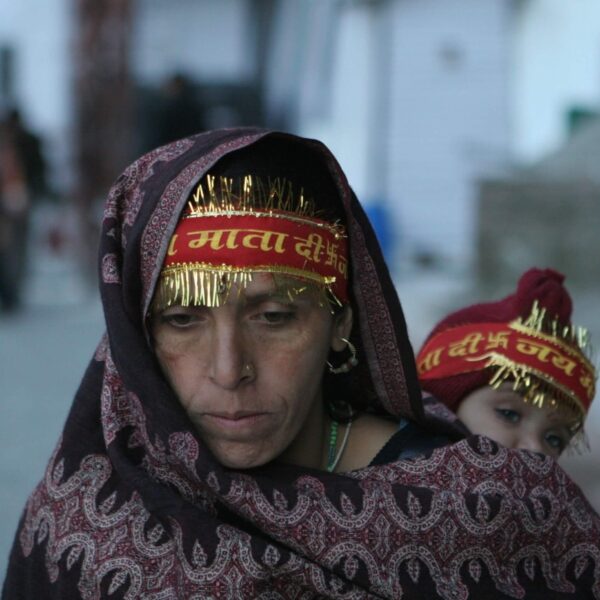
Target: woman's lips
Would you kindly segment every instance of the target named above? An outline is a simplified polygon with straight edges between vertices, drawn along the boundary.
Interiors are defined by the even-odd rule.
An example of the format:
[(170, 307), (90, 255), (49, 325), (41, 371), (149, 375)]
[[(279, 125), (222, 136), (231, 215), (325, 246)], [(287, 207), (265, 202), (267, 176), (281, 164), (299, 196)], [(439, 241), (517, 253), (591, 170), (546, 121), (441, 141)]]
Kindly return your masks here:
[(257, 428), (265, 424), (269, 417), (269, 413), (263, 412), (243, 412), (239, 413), (205, 413), (202, 418), (212, 427), (216, 427), (221, 430), (233, 433), (236, 432), (244, 432), (249, 430), (256, 431)]

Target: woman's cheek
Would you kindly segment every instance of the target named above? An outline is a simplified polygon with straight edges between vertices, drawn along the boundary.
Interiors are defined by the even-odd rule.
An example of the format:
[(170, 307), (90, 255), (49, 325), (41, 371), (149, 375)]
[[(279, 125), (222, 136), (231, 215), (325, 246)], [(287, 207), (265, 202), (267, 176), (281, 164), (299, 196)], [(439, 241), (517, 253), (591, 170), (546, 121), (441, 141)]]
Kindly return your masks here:
[(287, 341), (269, 345), (268, 361), (282, 371), (289, 372), (294, 372), (302, 368), (306, 362), (311, 362), (315, 349), (315, 339), (310, 340), (304, 333), (300, 333), (291, 341)]
[(179, 350), (159, 348), (156, 353), (158, 360), (164, 375), (171, 386), (181, 400), (184, 401), (187, 395), (188, 388), (192, 388), (198, 371), (198, 362), (196, 358), (188, 352)]

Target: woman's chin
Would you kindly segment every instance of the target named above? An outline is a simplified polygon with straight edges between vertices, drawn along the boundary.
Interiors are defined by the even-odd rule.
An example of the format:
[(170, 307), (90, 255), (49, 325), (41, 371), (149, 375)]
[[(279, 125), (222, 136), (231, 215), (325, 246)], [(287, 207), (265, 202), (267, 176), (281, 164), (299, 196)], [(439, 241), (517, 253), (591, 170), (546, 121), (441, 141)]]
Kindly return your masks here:
[(243, 443), (223, 443), (215, 445), (209, 444), (210, 449), (219, 463), (228, 468), (235, 469), (248, 469), (262, 466), (273, 460), (278, 454), (277, 450), (261, 447), (253, 447), (253, 444)]

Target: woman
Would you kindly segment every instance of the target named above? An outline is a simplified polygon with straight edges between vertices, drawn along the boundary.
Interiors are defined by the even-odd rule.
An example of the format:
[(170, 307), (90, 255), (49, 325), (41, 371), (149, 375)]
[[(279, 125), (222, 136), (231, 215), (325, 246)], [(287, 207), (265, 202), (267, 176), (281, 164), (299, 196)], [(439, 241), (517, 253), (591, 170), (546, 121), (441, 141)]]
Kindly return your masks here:
[(600, 586), (599, 520), (580, 493), (550, 458), (501, 448), (478, 436), (433, 449), (459, 435), (442, 422), (425, 418), (401, 309), (374, 235), (336, 160), (321, 143), (284, 134), (249, 129), (217, 131), (185, 139), (145, 155), (124, 173), (111, 191), (105, 212), (100, 253), (102, 295), (108, 331), (86, 373), (46, 476), (29, 500), (15, 541), (4, 590), (4, 598), (140, 598), (337, 598), (598, 597)]

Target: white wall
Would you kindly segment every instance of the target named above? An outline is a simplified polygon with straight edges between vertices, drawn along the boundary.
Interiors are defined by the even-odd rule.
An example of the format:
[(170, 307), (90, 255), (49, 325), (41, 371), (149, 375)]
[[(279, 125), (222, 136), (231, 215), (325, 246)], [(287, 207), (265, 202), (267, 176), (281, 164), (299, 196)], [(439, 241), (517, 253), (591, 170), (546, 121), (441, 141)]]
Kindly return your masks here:
[(513, 63), (513, 80), (511, 92), (511, 109), (514, 115), (512, 147), (517, 160), (533, 161), (554, 150), (564, 141), (567, 133), (565, 111), (570, 105), (579, 104), (600, 109), (600, 2), (593, 0), (529, 0), (522, 4), (515, 23)]
[[(325, 108), (309, 110), (304, 102), (299, 105), (299, 133), (323, 140), (337, 156), (360, 200), (367, 204), (383, 200), (389, 209), (389, 224), (398, 243), (393, 259), (403, 260), (418, 251), (429, 251), (462, 265), (469, 265), (474, 247), (475, 178), (506, 165), (509, 152), (509, 69), (512, 4), (509, 0), (399, 0), (387, 2), (338, 2), (334, 13), (313, 2), (305, 1), (303, 17), (309, 20), (317, 14), (334, 22), (330, 57), (329, 78), (318, 82)], [(316, 82), (306, 68), (306, 55), (298, 72), (297, 88), (303, 95)], [(306, 35), (307, 45), (320, 43), (314, 27)], [(295, 13), (303, 11), (294, 3)]]
[(403, 258), (415, 250), (432, 251), (461, 265), (468, 264), (474, 248), (474, 181), (479, 176), (505, 164), (509, 147), (508, 68), (512, 3), (506, 0), (404, 0), (395, 4), (390, 117), (390, 168), (388, 189), (395, 214), (400, 223), (401, 253)]
[(320, 139), (329, 147), (341, 164), (352, 186), (361, 200), (367, 198), (369, 189), (367, 155), (369, 139), (368, 130), (372, 90), (369, 85), (371, 64), (370, 55), (372, 29), (368, 6), (357, 4), (349, 4), (335, 14), (335, 37), (330, 60), (334, 63), (330, 71), (328, 106), (325, 110), (315, 111), (303, 111), (299, 134)]
[(222, 81), (244, 81), (253, 75), (254, 56), (247, 53), (248, 44), (252, 37), (249, 9), (247, 0), (140, 0), (136, 5), (135, 39), (132, 45), (132, 67), (137, 76), (144, 82), (159, 83), (166, 75), (180, 70), (198, 80), (207, 79)]

